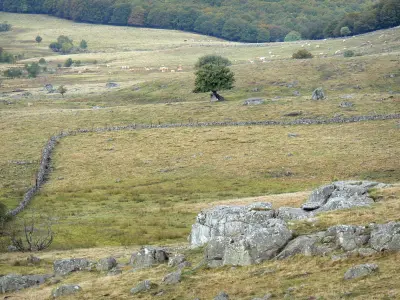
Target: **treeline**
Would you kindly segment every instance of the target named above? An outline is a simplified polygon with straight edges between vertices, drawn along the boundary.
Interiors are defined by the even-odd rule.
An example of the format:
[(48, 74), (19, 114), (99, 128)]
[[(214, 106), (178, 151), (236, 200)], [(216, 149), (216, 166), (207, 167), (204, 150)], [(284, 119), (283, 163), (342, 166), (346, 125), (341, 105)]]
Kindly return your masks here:
[(400, 25), (400, 0), (381, 0), (377, 3), (373, 0), (241, 0), (137, 0), (0, 0), (0, 9), (7, 12), (34, 13), (47, 14), (80, 22), (121, 25), (184, 30), (219, 37), (233, 41), (252, 42), (268, 42), (283, 41), (289, 32), (297, 31), (303, 39), (318, 39), (343, 35), (342, 27), (348, 27), (351, 35)]

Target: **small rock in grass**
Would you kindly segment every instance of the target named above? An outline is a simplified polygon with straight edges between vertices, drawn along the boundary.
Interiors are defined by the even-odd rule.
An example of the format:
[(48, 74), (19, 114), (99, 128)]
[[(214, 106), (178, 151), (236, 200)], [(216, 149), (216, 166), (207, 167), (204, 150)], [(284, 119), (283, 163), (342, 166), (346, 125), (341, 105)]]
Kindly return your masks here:
[(378, 265), (374, 264), (360, 264), (362, 265), (358, 265), (354, 266), (347, 271), (346, 272), (344, 276), (345, 281), (346, 280), (358, 278), (366, 276), (378, 271), (379, 269)]

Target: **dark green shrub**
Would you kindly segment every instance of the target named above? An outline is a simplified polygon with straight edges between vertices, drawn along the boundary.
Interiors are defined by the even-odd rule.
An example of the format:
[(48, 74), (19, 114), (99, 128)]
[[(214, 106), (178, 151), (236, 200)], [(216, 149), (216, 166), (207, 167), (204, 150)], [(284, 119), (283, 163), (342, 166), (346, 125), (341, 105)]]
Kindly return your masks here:
[(344, 50), (343, 56), (346, 57), (351, 57), (355, 56), (355, 55), (354, 51), (350, 50), (346, 50), (345, 52)]
[(297, 51), (298, 52), (293, 53), (292, 58), (295, 59), (306, 59), (313, 58), (313, 56), (308, 50), (304, 49), (301, 49)]
[(6, 22), (2, 23), (0, 25), (0, 32), (10, 31), (12, 27), (11, 25)]
[(68, 58), (64, 63), (64, 67), (71, 67), (72, 63), (73, 65), (73, 60), (70, 58)]
[(5, 77), (14, 78), (20, 77), (24, 74), (23, 73), (22, 69), (18, 68), (11, 68), (7, 70), (3, 73)]
[(42, 59), (39, 59), (38, 63), (39, 61), (39, 64), (46, 64), (46, 60), (44, 58), (40, 58)]
[(31, 63), (33, 64), (29, 64), (25, 65), (25, 67), (28, 72), (29, 77), (35, 78), (39, 73), (40, 71), (40, 67), (38, 63)]

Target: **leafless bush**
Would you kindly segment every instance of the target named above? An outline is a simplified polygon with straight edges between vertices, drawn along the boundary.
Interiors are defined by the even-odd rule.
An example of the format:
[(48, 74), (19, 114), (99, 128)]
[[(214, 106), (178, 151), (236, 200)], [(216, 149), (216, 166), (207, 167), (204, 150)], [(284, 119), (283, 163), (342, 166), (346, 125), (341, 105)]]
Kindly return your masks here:
[(39, 215), (32, 213), (31, 217), (24, 218), (21, 225), (15, 227), (18, 229), (14, 229), (11, 234), (11, 239), (12, 245), (16, 247), (19, 251), (23, 252), (30, 251), (40, 251), (46, 249), (50, 246), (53, 241), (54, 236), (54, 232), (52, 228), (53, 224), (50, 218)]

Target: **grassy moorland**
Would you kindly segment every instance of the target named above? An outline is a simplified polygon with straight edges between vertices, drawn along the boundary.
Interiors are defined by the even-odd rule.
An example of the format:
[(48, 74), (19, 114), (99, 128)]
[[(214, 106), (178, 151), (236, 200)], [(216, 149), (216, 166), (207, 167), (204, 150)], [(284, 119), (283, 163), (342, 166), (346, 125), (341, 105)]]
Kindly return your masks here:
[[(392, 29), (346, 39), (253, 45), (233, 43), (184, 32), (79, 24), (44, 16), (0, 13), (0, 21), (7, 21), (14, 26), (11, 32), (0, 33), (0, 46), (7, 51), (25, 55), (16, 65), (47, 59), (47, 70), (35, 78), (1, 79), (0, 94), (0, 200), (10, 208), (15, 207), (34, 180), (42, 147), (51, 135), (65, 129), (89, 128), (136, 123), (181, 123), (205, 121), (287, 120), (291, 119), (400, 113), (400, 75), (399, 70), (400, 28)], [(310, 189), (333, 180), (364, 179), (395, 183), (400, 182), (400, 133), (398, 120), (341, 124), (298, 126), (254, 126), (159, 129), (82, 134), (62, 139), (56, 147), (49, 179), (33, 200), (28, 210), (10, 224), (14, 226), (33, 211), (50, 215), (55, 222), (56, 237), (49, 251), (39, 255), (45, 260), (39, 267), (26, 265), (26, 254), (10, 253), (0, 255), (1, 273), (17, 272), (26, 274), (50, 272), (52, 262), (55, 258), (75, 256), (98, 258), (113, 254), (125, 262), (133, 249), (144, 244), (184, 244), (196, 215), (201, 209), (224, 203), (247, 203), (256, 199), (271, 202), (276, 206), (299, 206), (307, 197)], [(163, 288), (167, 292), (159, 299), (190, 299), (200, 295), (208, 300), (225, 288), (234, 299), (250, 299), (272, 291), (281, 299), (288, 287), (296, 287), (295, 295), (300, 299), (313, 296), (329, 299), (342, 296), (363, 299), (399, 297), (397, 254), (383, 254), (371, 257), (381, 266), (381, 275), (352, 283), (342, 281), (343, 271), (351, 265), (367, 259), (357, 257), (335, 263), (328, 258), (294, 258), (284, 262), (270, 262), (246, 268), (209, 270), (205, 268), (186, 274), (179, 288)], [(321, 230), (336, 224), (365, 224), (399, 219), (399, 188), (395, 187), (377, 196), (381, 201), (371, 208), (330, 213), (320, 217), (314, 226), (301, 222), (290, 225), (296, 233), (303, 233)], [(208, 103), (208, 94), (193, 94), (193, 64), (203, 54), (218, 54), (230, 58), (236, 78), (235, 88), (221, 93), (229, 100), (223, 103)], [(167, 268), (162, 266), (151, 270), (125, 273), (112, 278), (93, 273), (79, 273), (66, 278), (63, 282), (81, 283), (84, 291), (80, 299), (98, 299), (106, 294), (115, 299), (128, 299), (128, 291), (137, 281), (150, 278), (159, 283)], [(47, 45), (61, 34), (68, 35), (75, 41), (88, 40), (88, 53), (65, 55), (51, 52)], [(43, 299), (49, 296), (50, 285), (39, 289), (22, 291), (18, 295), (25, 299)], [(292, 60), (291, 54), (301, 48), (308, 48), (315, 56), (309, 60)], [(66, 86), (67, 94), (47, 93), (42, 87), (47, 83)], [(328, 99), (316, 102), (310, 99), (312, 90), (320, 86), (324, 88)], [(80, 67), (58, 68), (69, 57), (83, 62)], [(242, 106), (245, 98), (264, 98), (264, 105)], [(188, 251), (189, 258), (196, 264), (201, 261), (201, 251)], [(334, 52), (351, 49), (360, 56), (348, 58)], [(175, 70), (180, 64), (182, 71), (160, 73), (159, 68), (163, 65)], [(339, 107), (344, 100), (354, 104), (349, 108)], [(115, 82), (119, 87), (107, 89), (106, 82)], [(44, 38), (40, 45), (33, 40), (39, 34)], [(1, 64), (1, 71), (14, 66)], [(321, 274), (331, 274), (329, 282)], [(294, 112), (300, 113), (297, 117), (286, 116)], [(266, 57), (264, 64), (257, 57)]]

